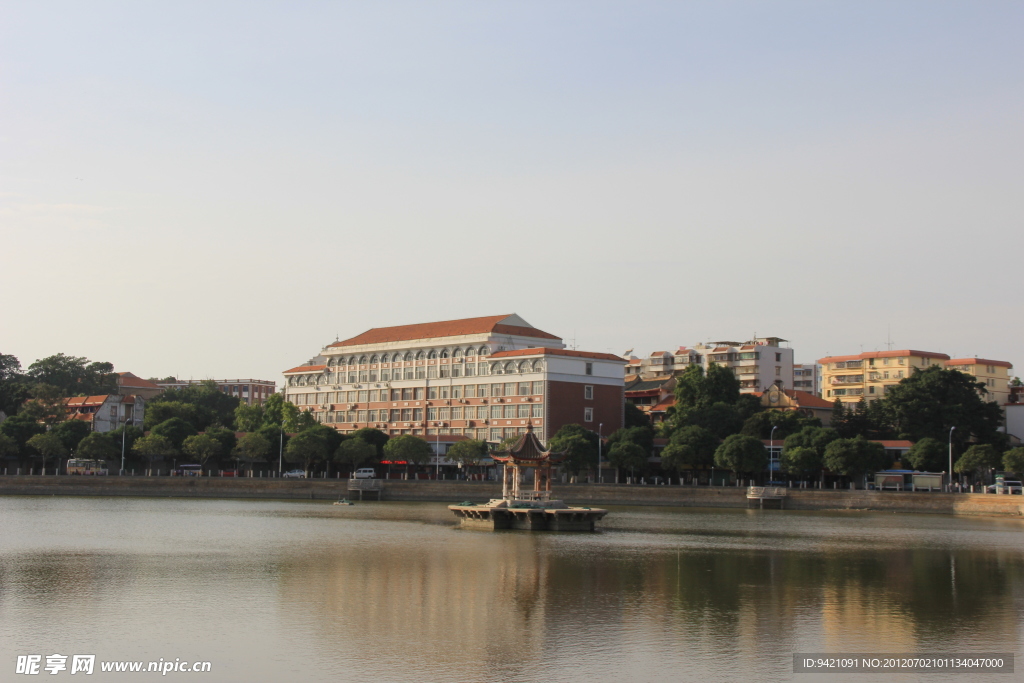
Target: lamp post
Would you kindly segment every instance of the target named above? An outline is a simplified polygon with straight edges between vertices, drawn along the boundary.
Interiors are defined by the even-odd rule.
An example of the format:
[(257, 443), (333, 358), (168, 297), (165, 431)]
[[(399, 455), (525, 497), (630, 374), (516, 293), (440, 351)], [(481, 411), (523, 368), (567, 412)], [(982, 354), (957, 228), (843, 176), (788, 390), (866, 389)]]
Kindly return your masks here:
[(952, 434), (956, 427), (952, 426), (949, 433), (949, 448), (948, 446), (949, 454), (949, 492), (952, 492), (952, 477), (953, 473), (952, 446)]
[(125, 471), (125, 461), (127, 434), (127, 430), (128, 422), (127, 420), (122, 426), (122, 453), (121, 466), (119, 476), (123, 476)]
[(282, 425), (280, 434), (279, 457), (279, 477), (282, 473), (283, 457), (283, 423)]
[(772, 462), (774, 458), (775, 451), (774, 450), (774, 433), (777, 428), (777, 425), (773, 425), (770, 436), (770, 453), (768, 471), (769, 469), (769, 478), (772, 474)]
[(438, 426), (435, 443), (435, 480), (439, 480), (440, 449), (439, 443), (440, 439), (440, 430), (444, 423), (440, 422)]
[(601, 477), (600, 479), (601, 469), (602, 443), (602, 437), (603, 423), (599, 423), (599, 428), (598, 433), (599, 437), (598, 448), (598, 459), (597, 468), (596, 483), (601, 483)]

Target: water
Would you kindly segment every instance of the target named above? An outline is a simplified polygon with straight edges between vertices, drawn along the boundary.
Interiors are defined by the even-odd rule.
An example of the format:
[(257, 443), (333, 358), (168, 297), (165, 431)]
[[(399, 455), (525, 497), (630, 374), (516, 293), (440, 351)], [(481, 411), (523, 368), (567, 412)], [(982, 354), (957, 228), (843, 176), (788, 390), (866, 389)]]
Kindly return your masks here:
[[(317, 502), (184, 500), (116, 498), (2, 497), (0, 506), (0, 680), (31, 680), (14, 674), (17, 654), (97, 654), (97, 660), (210, 660), (211, 674), (168, 673), (167, 679), (219, 681), (587, 681), (865, 680), (862, 675), (792, 674), (793, 652), (1021, 652), (1024, 598), (1024, 522), (1010, 520), (883, 514), (645, 508), (614, 508), (596, 534), (459, 531), (444, 504), (383, 502), (344, 507)], [(886, 680), (962, 680), (970, 676), (903, 674)], [(87, 680), (132, 680), (131, 674), (97, 673)]]

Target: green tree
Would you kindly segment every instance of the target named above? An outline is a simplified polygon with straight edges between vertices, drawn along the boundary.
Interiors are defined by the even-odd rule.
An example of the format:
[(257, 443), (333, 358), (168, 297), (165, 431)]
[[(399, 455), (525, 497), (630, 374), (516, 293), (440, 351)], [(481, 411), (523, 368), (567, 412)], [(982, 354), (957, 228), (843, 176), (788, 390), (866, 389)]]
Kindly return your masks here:
[(15, 439), (5, 434), (0, 433), (0, 459), (9, 458), (13, 458), (17, 456), (20, 450), (19, 446)]
[(860, 477), (870, 472), (874, 472), (891, 467), (892, 459), (881, 444), (869, 441), (862, 436), (849, 439), (838, 439), (832, 442), (826, 447), (823, 459), (823, 463), (830, 471), (854, 478)]
[(482, 440), (468, 439), (454, 443), (448, 451), (447, 456), (450, 459), (461, 464), (464, 469), (477, 466), (488, 453), (488, 447), (486, 442)]
[(113, 438), (107, 433), (91, 432), (79, 443), (75, 453), (78, 458), (103, 461), (112, 460), (120, 455), (120, 451)]
[(636, 469), (644, 470), (648, 463), (648, 452), (637, 444), (630, 441), (620, 441), (611, 447), (608, 454), (608, 458), (611, 465), (617, 469), (629, 469), (632, 477)]
[(714, 455), (719, 443), (718, 439), (708, 430), (696, 425), (688, 425), (674, 432), (662, 452), (662, 465), (679, 473), (687, 466), (695, 470), (710, 469), (714, 463)]
[(258, 404), (250, 405), (241, 401), (234, 411), (235, 425), (239, 431), (248, 433), (257, 431), (264, 423), (265, 416), (263, 407)]
[[(240, 401), (237, 397), (231, 396), (221, 391), (217, 384), (211, 380), (206, 380), (198, 384), (189, 385), (181, 388), (169, 389), (147, 403), (147, 413), (161, 404), (176, 403), (194, 406), (194, 410), (184, 414), (175, 414), (170, 417), (180, 417), (191, 423), (197, 432), (202, 431), (212, 424), (219, 424), (230, 428), (234, 426), (234, 413)], [(147, 428), (170, 418), (157, 408), (157, 416), (151, 421), (147, 419)]]
[(795, 433), (791, 434), (784, 439), (783, 450), (802, 447), (815, 449), (819, 458), (823, 457), (828, 444), (840, 438), (838, 432), (831, 428), (808, 426)]
[(355, 437), (345, 440), (340, 444), (335, 452), (334, 458), (339, 464), (348, 465), (352, 471), (358, 468), (363, 463), (375, 458), (377, 453), (375, 446), (365, 441), (362, 438)]
[(284, 456), (287, 461), (293, 463), (301, 463), (305, 471), (309, 472), (313, 464), (326, 460), (330, 453), (327, 442), (323, 435), (313, 430), (307, 430), (297, 434), (290, 439), (285, 449)]
[(780, 466), (785, 473), (797, 476), (803, 476), (820, 472), (822, 465), (822, 456), (815, 448), (800, 446), (790, 448), (784, 448), (781, 455)]
[(978, 476), (984, 475), (989, 470), (999, 468), (1002, 463), (999, 452), (992, 446), (988, 444), (975, 444), (970, 447), (955, 461), (953, 468), (955, 472), (963, 474), (974, 474)]
[(905, 460), (910, 466), (919, 471), (937, 472), (946, 471), (948, 460), (948, 449), (947, 444), (926, 436), (914, 444), (907, 453)]
[(316, 420), (314, 415), (311, 410), (302, 410), (286, 421), (285, 426), (286, 431), (297, 433), (301, 432), (311, 427), (317, 426), (319, 424)]
[(1002, 410), (999, 405), (982, 398), (987, 392), (984, 384), (957, 370), (946, 370), (936, 365), (916, 372), (889, 389), (883, 401), (898, 433), (914, 442), (927, 437), (942, 441), (947, 440), (951, 427), (956, 427), (953, 437), (954, 442), (962, 448), (965, 443), (972, 440), (985, 444), (1000, 443), (1005, 437), (997, 433), (1002, 421)]
[(155, 434), (151, 434), (140, 438), (132, 445), (132, 452), (147, 461), (150, 467), (150, 469), (157, 460), (166, 460), (175, 457), (178, 453), (177, 449), (169, 438)]
[(59, 393), (65, 397), (116, 394), (118, 374), (114, 373), (112, 364), (105, 362), (92, 362), (83, 357), (66, 356), (63, 352), (36, 361), (29, 366), (26, 376), (32, 383), (50, 385), (58, 389)]
[(1024, 475), (1024, 447), (1018, 447), (1005, 451), (1003, 455), (1003, 470), (1014, 473), (1018, 475)]
[(381, 430), (373, 428), (362, 428), (351, 433), (348, 437), (360, 439), (374, 446), (375, 450), (375, 456), (369, 460), (378, 462), (384, 458), (384, 447), (388, 442), (390, 437)]
[(744, 422), (740, 433), (762, 439), (771, 439), (774, 428), (774, 438), (781, 441), (791, 434), (797, 433), (806, 427), (821, 427), (821, 421), (817, 418), (805, 416), (796, 411), (776, 410), (766, 410), (754, 414)]
[(251, 432), (246, 434), (238, 440), (237, 444), (231, 452), (236, 461), (244, 462), (250, 465), (255, 462), (265, 462), (271, 453), (272, 445), (270, 441), (258, 432)]
[(0, 411), (9, 416), (15, 415), (21, 405), (28, 396), (28, 385), (27, 378), (22, 374), (21, 365), (17, 357), (6, 354), (0, 354)]
[(283, 394), (273, 394), (263, 403), (264, 421), (264, 425), (283, 426), (286, 431), (295, 432), (293, 421), (298, 417), (298, 408), (293, 403), (286, 401)]
[(642, 411), (634, 404), (630, 401), (626, 401), (624, 411), (624, 424), (626, 428), (633, 427), (652, 427), (647, 414)]
[[(206, 429), (204, 433), (220, 443), (220, 453), (225, 454), (232, 453), (237, 444), (237, 438), (235, 432), (226, 428), (216, 425), (212, 425)], [(265, 433), (263, 437), (272, 443), (276, 443), (276, 440), (272, 441)]]
[(841, 438), (846, 438), (847, 430), (847, 412), (844, 403), (841, 399), (836, 398), (833, 403), (830, 425), (836, 432), (840, 434)]
[(126, 424), (119, 428), (109, 432), (118, 453), (124, 452), (126, 453), (131, 452), (133, 446), (136, 441), (145, 434), (140, 428)]
[(66, 398), (58, 387), (51, 385), (38, 383), (31, 386), (29, 393), (31, 398), (22, 405), (19, 414), (48, 425), (54, 425), (64, 420), (67, 414), (67, 410), (65, 406)]
[(716, 403), (736, 404), (739, 399), (739, 382), (730, 368), (711, 363), (706, 373), (701, 365), (690, 365), (677, 377), (675, 392), (677, 409), (684, 410), (694, 408), (703, 408)]
[(626, 442), (635, 444), (644, 449), (648, 453), (652, 453), (654, 446), (654, 433), (653, 428), (649, 425), (632, 427), (625, 427), (615, 431), (607, 439), (607, 446), (609, 450), (617, 444)]
[(214, 437), (205, 433), (186, 437), (183, 441), (181, 449), (183, 453), (200, 465), (201, 469), (205, 467), (209, 461), (215, 459), (224, 452), (222, 443)]
[(30, 438), (26, 445), (35, 452), (41, 460), (44, 469), (48, 460), (53, 459), (57, 461), (57, 467), (59, 470), (59, 459), (67, 455), (67, 450), (59, 436), (50, 432), (38, 434)]
[(167, 438), (175, 449), (179, 449), (186, 438), (195, 435), (197, 432), (196, 428), (190, 423), (181, 418), (175, 417), (160, 423), (153, 427), (150, 431), (151, 434)]
[(151, 431), (155, 426), (172, 419), (176, 418), (188, 423), (197, 431), (204, 430), (210, 422), (211, 417), (208, 412), (196, 405), (179, 401), (160, 401), (147, 406), (145, 411), (144, 428)]
[(717, 402), (708, 406), (690, 411), (686, 414), (688, 423), (703, 427), (720, 439), (739, 433), (744, 423), (736, 406), (722, 402)]
[(715, 452), (715, 464), (719, 467), (730, 470), (736, 474), (745, 473), (759, 473), (765, 470), (768, 464), (768, 451), (759, 439), (741, 434), (733, 434), (725, 439)]
[(423, 439), (414, 435), (401, 435), (389, 440), (384, 447), (384, 452), (387, 459), (393, 462), (405, 462), (416, 465), (422, 465), (428, 462), (433, 452), (428, 443)]
[(25, 415), (20, 414), (9, 417), (0, 424), (0, 433), (4, 434), (14, 439), (19, 448), (23, 449), (32, 436), (46, 432), (45, 426), (33, 419)]
[(67, 420), (56, 425), (51, 431), (59, 437), (68, 451), (76, 451), (80, 443), (85, 437), (91, 433), (91, 428), (89, 424), (81, 420)]
[(599, 437), (595, 432), (586, 429), (578, 424), (565, 424), (549, 440), (547, 447), (552, 452), (566, 452), (566, 457), (562, 462), (565, 469), (573, 474), (578, 474), (582, 470), (595, 467), (597, 463)]

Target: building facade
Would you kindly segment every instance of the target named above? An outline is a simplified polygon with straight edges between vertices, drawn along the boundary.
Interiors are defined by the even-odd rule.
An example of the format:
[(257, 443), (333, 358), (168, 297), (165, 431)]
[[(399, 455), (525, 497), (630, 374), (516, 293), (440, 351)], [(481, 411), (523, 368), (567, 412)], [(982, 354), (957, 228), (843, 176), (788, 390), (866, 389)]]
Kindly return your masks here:
[(143, 426), (145, 410), (145, 400), (139, 395), (128, 395), (112, 394), (81, 397), (73, 397), (64, 399), (68, 420), (81, 420), (89, 423), (94, 432), (110, 432), (126, 424), (138, 427)]
[(163, 392), (164, 388), (153, 382), (139, 377), (130, 372), (120, 372), (117, 379), (118, 387), (118, 393), (122, 395), (137, 395), (141, 397), (145, 400), (149, 400)]
[(539, 330), (515, 314), (374, 329), (325, 347), (312, 361), (284, 372), (286, 399), (313, 413), (318, 421), (347, 433), (365, 427), (378, 428), (392, 436), (407, 434), (422, 436), (452, 434), (494, 442), (525, 433), (529, 425), (543, 442), (565, 424), (577, 423), (606, 435), (622, 426), (624, 410), (624, 361), (616, 355), (567, 350), (559, 337)]
[(933, 366), (956, 369), (972, 376), (987, 387), (984, 399), (1002, 404), (1008, 400), (1010, 393), (1009, 383), (1013, 366), (1009, 362), (974, 358), (951, 359), (947, 354), (915, 350), (895, 350), (870, 352), (847, 356), (832, 356), (820, 359), (822, 382), (822, 397), (831, 400), (839, 399), (844, 402), (856, 403), (863, 397), (869, 401), (880, 398), (895, 385), (915, 371)]
[(793, 390), (806, 392), (820, 397), (820, 379), (821, 367), (816, 363), (809, 364), (794, 364), (793, 369)]
[(626, 360), (626, 378), (639, 377), (645, 380), (680, 374), (692, 365), (699, 364), (706, 370), (712, 363), (731, 368), (740, 382), (741, 393), (754, 393), (763, 391), (772, 386), (794, 389), (794, 349), (782, 345), (787, 341), (776, 337), (763, 337), (744, 342), (726, 341), (711, 342), (690, 347), (682, 346), (673, 352), (657, 351), (642, 359), (630, 358)]
[[(267, 380), (249, 379), (214, 379), (213, 381), (223, 393), (239, 398), (243, 402), (249, 405), (260, 405), (276, 391), (276, 382)], [(163, 389), (181, 389), (188, 386), (201, 384), (207, 380), (177, 380), (173, 382), (156, 382)]]

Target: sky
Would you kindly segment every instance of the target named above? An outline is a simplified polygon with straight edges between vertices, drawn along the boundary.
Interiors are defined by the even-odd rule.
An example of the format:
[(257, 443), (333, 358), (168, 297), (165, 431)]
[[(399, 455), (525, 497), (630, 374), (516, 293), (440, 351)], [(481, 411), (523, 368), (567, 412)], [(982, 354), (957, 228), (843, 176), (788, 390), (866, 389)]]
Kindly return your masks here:
[(773, 2), (513, 1), (469, 2), (2, 2), (0, 15), (0, 350), (28, 363), (58, 352), (109, 362), (143, 377), (280, 379), (280, 372), (314, 357), (324, 345), (374, 327), (512, 313), (584, 350), (642, 354), (712, 340), (778, 336), (789, 340), (798, 362), (895, 346), (1004, 360), (1024, 367), (1022, 305), (1017, 283), (1024, 240), (1024, 4), (1017, 2)]

